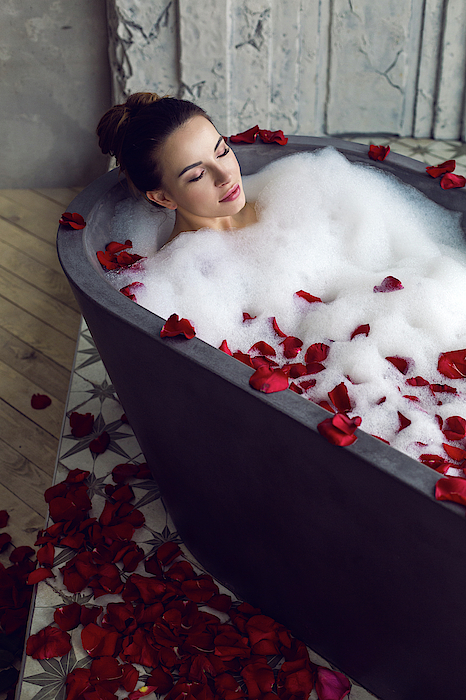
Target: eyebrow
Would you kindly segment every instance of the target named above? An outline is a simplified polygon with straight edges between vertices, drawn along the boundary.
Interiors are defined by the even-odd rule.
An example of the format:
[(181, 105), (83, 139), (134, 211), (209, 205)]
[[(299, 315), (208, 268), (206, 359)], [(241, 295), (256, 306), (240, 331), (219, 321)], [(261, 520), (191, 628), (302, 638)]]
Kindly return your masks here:
[[(178, 177), (180, 177), (186, 172), (189, 170), (202, 164), (202, 160), (198, 162), (194, 163), (184, 168), (180, 173)], [(214, 154), (223, 139), (223, 135), (222, 137), (221, 135), (215, 146), (214, 150)]]

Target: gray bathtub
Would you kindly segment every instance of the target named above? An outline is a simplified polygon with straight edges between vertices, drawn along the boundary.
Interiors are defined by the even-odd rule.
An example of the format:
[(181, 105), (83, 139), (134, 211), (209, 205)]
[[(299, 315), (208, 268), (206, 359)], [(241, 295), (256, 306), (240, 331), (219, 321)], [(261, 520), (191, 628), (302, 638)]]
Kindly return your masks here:
[[(433, 493), (438, 474), (359, 430), (357, 443), (346, 449), (333, 446), (320, 436), (315, 427), (329, 414), (290, 391), (265, 396), (248, 386), (251, 369), (198, 339), (159, 338), (164, 320), (132, 302), (109, 285), (95, 255), (111, 240), (110, 222), (116, 202), (129, 196), (125, 183), (114, 170), (88, 186), (68, 208), (82, 214), (88, 225), (81, 231), (59, 228), (58, 247), (60, 260), (129, 420), (183, 540), (205, 567), (242, 597), (288, 626), (294, 634), (383, 700), (460, 700), (466, 696), (466, 521), (463, 507), (434, 500)], [(466, 212), (466, 192), (459, 190), (442, 191), (438, 181), (426, 176), (424, 164), (393, 154), (382, 164), (367, 159), (367, 146), (336, 140), (295, 136), (284, 146), (257, 144), (235, 146), (244, 175), (254, 172), (275, 158), (332, 144), (350, 159), (390, 171), (450, 209)]]

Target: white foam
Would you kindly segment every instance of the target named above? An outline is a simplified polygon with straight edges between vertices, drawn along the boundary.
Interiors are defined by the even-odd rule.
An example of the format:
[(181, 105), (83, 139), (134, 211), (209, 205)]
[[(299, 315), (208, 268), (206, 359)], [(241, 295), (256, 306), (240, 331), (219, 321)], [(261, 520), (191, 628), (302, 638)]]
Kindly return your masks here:
[[(406, 377), (421, 375), (433, 383), (447, 383), (462, 391), (462, 380), (447, 380), (436, 371), (439, 353), (466, 347), (466, 253), (458, 214), (443, 209), (415, 190), (376, 169), (352, 164), (332, 148), (317, 152), (296, 155), (274, 162), (258, 174), (243, 179), (248, 201), (255, 201), (260, 222), (245, 229), (224, 232), (205, 229), (180, 235), (156, 253), (169, 236), (173, 222), (165, 213), (123, 201), (119, 206), (112, 233), (116, 240), (133, 239), (134, 252), (149, 256), (144, 264), (145, 272), (131, 270), (110, 276), (118, 289), (136, 279), (145, 283), (145, 289), (138, 292), (138, 303), (165, 318), (175, 313), (192, 321), (198, 337), (217, 347), (226, 338), (231, 349), (245, 352), (259, 339), (271, 344), (283, 360), (279, 337), (273, 332), (269, 318), (275, 316), (282, 330), (303, 340), (303, 350), (293, 362), (303, 362), (306, 347), (320, 341), (331, 345), (325, 371), (315, 375), (316, 386), (304, 394), (315, 401), (329, 400), (327, 393), (344, 380), (354, 405), (354, 413), (362, 417), (361, 428), (386, 439), (394, 446), (416, 457), (426, 451), (444, 455), (441, 444), (445, 439), (434, 416), (466, 415), (465, 397), (442, 393), (432, 397), (427, 388), (406, 386), (406, 378), (384, 358), (395, 355), (415, 360)], [(405, 289), (388, 293), (373, 293), (373, 288), (389, 275), (399, 279)], [(325, 302), (310, 304), (294, 295), (301, 288)], [(369, 336), (349, 337), (360, 324), (370, 324)], [(399, 432), (398, 411), (411, 420), (411, 425)], [(402, 398), (405, 394), (419, 396), (421, 404)], [(243, 312), (258, 318), (243, 324)]]

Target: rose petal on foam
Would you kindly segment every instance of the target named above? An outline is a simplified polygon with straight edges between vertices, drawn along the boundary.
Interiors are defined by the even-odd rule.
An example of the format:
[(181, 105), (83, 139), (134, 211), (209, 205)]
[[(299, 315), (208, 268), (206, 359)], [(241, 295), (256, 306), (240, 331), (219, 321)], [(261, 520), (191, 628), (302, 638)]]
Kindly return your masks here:
[[(305, 364), (301, 363), (290, 363), (282, 367), (282, 370), (285, 371), (285, 368), (290, 378), (295, 379), (308, 374), (308, 372)], [(316, 380), (312, 380), (314, 383), (315, 386)]]
[(137, 303), (136, 290), (143, 288), (146, 286), (141, 282), (135, 281), (130, 284), (120, 289), (119, 291), (126, 296)]
[(31, 404), (32, 408), (39, 410), (44, 409), (50, 405), (53, 401), (47, 395), (39, 394), (34, 394), (31, 398)]
[(420, 376), (410, 378), (405, 381), (407, 385), (416, 387), (427, 386), (429, 385), (429, 382), (422, 377)]
[(442, 353), (439, 356), (437, 368), (440, 373), (445, 376), (452, 379), (462, 378), (466, 377), (466, 349), (459, 350)]
[(284, 134), (282, 130), (273, 131), (261, 129), (259, 129), (258, 134), (261, 140), (265, 143), (276, 143), (280, 145), (284, 145), (288, 142), (288, 138), (284, 136)]
[(304, 299), (309, 303), (322, 303), (322, 299), (318, 297), (314, 296), (307, 292), (302, 290), (300, 290), (295, 293), (296, 297), (297, 296)]
[(259, 352), (259, 354), (267, 356), (273, 356), (277, 355), (275, 351), (270, 345), (263, 341), (258, 341), (249, 349), (248, 353), (255, 352)]
[(233, 357), (243, 363), (252, 368), (254, 368), (254, 366), (252, 363), (252, 358), (247, 354), (240, 351), (238, 351), (233, 353)]
[(289, 389), (300, 395), (303, 394), (303, 389), (298, 385), (294, 382), (291, 382), (289, 385)]
[(288, 388), (288, 379), (283, 371), (279, 369), (272, 369), (262, 366), (257, 369), (251, 376), (249, 380), (249, 383), (251, 387), (264, 393), (273, 393), (282, 391)]
[(46, 659), (63, 656), (71, 650), (71, 640), (70, 635), (66, 632), (51, 626), (47, 626), (34, 635), (31, 635), (27, 641), (26, 648), (26, 654), (35, 659)]
[(460, 462), (466, 458), (466, 450), (450, 445), (447, 443), (442, 443), (443, 447), (450, 458), (458, 462)]
[(343, 700), (343, 698), (349, 695), (351, 688), (350, 682), (344, 674), (324, 667), (319, 667), (317, 670), (317, 675), (315, 685), (315, 687), (319, 700)]
[(333, 404), (340, 413), (346, 413), (351, 411), (352, 407), (347, 388), (343, 381), (328, 393), (328, 395)]
[(226, 338), (225, 341), (224, 339), (219, 347), (220, 350), (231, 356), (233, 355), (233, 354), (229, 348), (227, 343)]
[(398, 432), (400, 432), (411, 424), (411, 421), (405, 416), (400, 412), (398, 410), (399, 425)]
[(466, 183), (466, 178), (460, 175), (452, 173), (446, 173), (441, 179), (440, 184), (442, 189), (446, 189), (459, 188), (465, 187)]
[(252, 316), (248, 313), (247, 312), (243, 312), (243, 323), (245, 323), (247, 321), (253, 320), (257, 318), (257, 316)]
[(112, 241), (104, 247), (107, 252), (113, 255), (120, 253), (122, 251), (132, 247), (132, 241), (128, 239), (124, 243), (120, 243), (116, 241)]
[(78, 213), (64, 212), (58, 222), (62, 225), (69, 226), (72, 228), (77, 230), (82, 229), (87, 225), (83, 217)]
[(350, 445), (356, 441), (357, 437), (353, 434), (357, 428), (361, 423), (361, 418), (357, 416), (350, 418), (344, 414), (338, 413), (331, 417), (326, 419), (317, 425), (318, 432), (332, 444), (339, 446), (346, 446)]
[(195, 329), (190, 321), (183, 318), (179, 319), (178, 314), (172, 314), (167, 320), (161, 330), (160, 337), (173, 337), (179, 335), (183, 335), (188, 339), (192, 339), (195, 335)]
[(306, 390), (315, 386), (316, 384), (316, 379), (311, 379), (309, 380), (308, 380), (301, 382), (300, 386), (305, 390)]
[(390, 146), (376, 145), (371, 144), (369, 148), (368, 155), (370, 159), (374, 160), (383, 161), (387, 156), (390, 151)]
[(282, 343), (284, 356), (288, 359), (292, 359), (296, 357), (300, 351), (303, 345), (303, 341), (296, 337), (292, 336), (287, 336)]
[(352, 340), (352, 339), (358, 335), (364, 335), (367, 337), (370, 331), (370, 325), (368, 324), (362, 324), (355, 329), (351, 335), (350, 339)]
[(282, 338), (286, 338), (287, 337), (286, 335), (279, 327), (275, 317), (271, 317), (272, 325), (273, 329), (278, 336)]
[(412, 358), (405, 358), (397, 356), (388, 356), (384, 358), (398, 369), (405, 376), (410, 367), (413, 362)]
[(436, 483), (435, 492), (435, 499), (440, 500), (453, 501), (466, 506), (466, 478), (449, 476), (441, 479)]
[(443, 427), (442, 431), (445, 436), (447, 440), (454, 441), (460, 440), (466, 436), (466, 420), (460, 416), (452, 416), (447, 418)]
[(376, 285), (373, 289), (374, 293), (387, 293), (401, 290), (404, 288), (401, 282), (396, 278), (392, 276), (387, 276), (381, 283), (380, 285)]
[(305, 358), (305, 364), (314, 363), (319, 363), (324, 361), (327, 357), (329, 353), (330, 348), (331, 347), (323, 343), (315, 343), (310, 345), (306, 351)]
[(255, 141), (259, 132), (259, 127), (260, 126), (256, 125), (245, 131), (229, 137), (229, 140), (233, 143), (247, 143), (251, 144)]
[(447, 393), (456, 394), (458, 393), (455, 387), (450, 386), (445, 384), (430, 384), (430, 388), (433, 394), (438, 393)]
[(435, 166), (427, 166), (426, 171), (431, 177), (436, 178), (447, 173), (453, 172), (456, 166), (456, 160), (448, 160), (444, 162)]
[(103, 251), (97, 251), (96, 255), (100, 263), (105, 269), (109, 270), (113, 270), (117, 269), (121, 266), (111, 258), (114, 257)]

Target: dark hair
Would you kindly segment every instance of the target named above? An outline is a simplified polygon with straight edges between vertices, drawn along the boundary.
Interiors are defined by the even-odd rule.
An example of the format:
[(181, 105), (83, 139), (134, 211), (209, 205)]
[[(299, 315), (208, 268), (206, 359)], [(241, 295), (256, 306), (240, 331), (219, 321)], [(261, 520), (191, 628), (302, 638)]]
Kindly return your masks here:
[(140, 93), (132, 94), (123, 104), (116, 105), (106, 112), (98, 124), (97, 133), (102, 152), (116, 157), (117, 163), (128, 179), (130, 187), (143, 193), (160, 188), (162, 184), (162, 173), (157, 158), (158, 150), (170, 134), (194, 116), (203, 116), (211, 120), (202, 108), (191, 102), (170, 97), (160, 97), (155, 93)]

